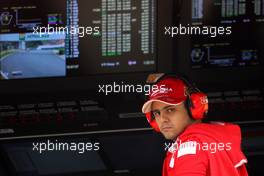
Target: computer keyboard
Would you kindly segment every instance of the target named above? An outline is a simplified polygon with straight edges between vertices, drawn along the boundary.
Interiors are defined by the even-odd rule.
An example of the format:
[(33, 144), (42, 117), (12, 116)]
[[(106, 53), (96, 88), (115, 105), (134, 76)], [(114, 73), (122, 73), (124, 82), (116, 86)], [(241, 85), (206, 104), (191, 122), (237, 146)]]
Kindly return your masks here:
[[(126, 102), (126, 104), (115, 104), (111, 98), (107, 99), (103, 103), (95, 100), (95, 98), (92, 99), (83, 97), (62, 99), (55, 97), (50, 101), (46, 99), (39, 102), (29, 100), (25, 103), (0, 103), (0, 140), (11, 137), (60, 135), (69, 134), (104, 131), (129, 130), (145, 129), (150, 127), (146, 120), (141, 112), (132, 111), (134, 109), (140, 109), (140, 107), (134, 108), (139, 102)], [(207, 121), (223, 121), (239, 123), (242, 122), (244, 123), (249, 121), (264, 120), (261, 116), (264, 112), (263, 92), (261, 88), (260, 90), (241, 90), (214, 92), (208, 92), (209, 102), (209, 111)], [(129, 107), (126, 110), (123, 106)], [(37, 96), (35, 99), (40, 100)], [(131, 107), (132, 110), (128, 111)]]
[[(85, 97), (77, 96), (74, 98), (65, 98), (61, 99), (55, 96), (50, 102), (49, 98), (42, 99), (38, 97), (32, 98), (32, 95), (29, 100), (19, 97), (19, 103), (15, 104), (15, 100), (13, 99), (8, 103), (4, 103), (0, 101), (0, 140), (9, 139), (53, 136), (73, 135), (77, 135), (91, 133), (104, 133), (109, 131), (113, 132), (123, 130), (134, 130), (150, 128), (146, 120), (141, 112), (128, 112), (117, 105), (108, 100), (108, 102), (102, 102)], [(27, 103), (22, 103), (24, 99)], [(34, 100), (40, 100), (38, 102)]]
[(83, 99), (81, 100), (73, 100), (53, 102), (29, 103), (25, 104), (9, 105), (0, 105), (0, 135), (11, 134), (16, 135), (16, 133), (31, 134), (34, 130), (38, 133), (54, 133), (70, 131), (75, 131), (82, 128), (88, 127), (95, 126), (95, 124), (105, 123), (108, 119), (108, 113), (104, 108), (100, 106), (98, 102), (91, 100), (87, 100)]
[(210, 117), (210, 120), (231, 121), (231, 122), (242, 121), (247, 121), (264, 120), (260, 115), (264, 113), (264, 94), (263, 90), (259, 89), (249, 89), (245, 90), (224, 91), (220, 92), (212, 92), (208, 93), (209, 103), (209, 112), (208, 117)]

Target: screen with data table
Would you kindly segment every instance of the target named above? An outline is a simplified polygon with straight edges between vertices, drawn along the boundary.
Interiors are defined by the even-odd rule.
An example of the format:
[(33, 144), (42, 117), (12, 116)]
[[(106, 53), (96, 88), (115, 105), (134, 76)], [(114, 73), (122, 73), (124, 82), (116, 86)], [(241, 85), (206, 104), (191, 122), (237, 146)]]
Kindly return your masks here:
[(40, 78), (51, 77), (70, 77), (75, 76), (80, 77), (91, 75), (110, 73), (124, 73), (154, 71), (156, 70), (156, 46), (157, 4), (156, 0), (95, 0), (91, 1), (83, 0), (48, 0), (44, 1), (38, 0), (2, 0), (0, 7), (0, 79)]
[(192, 25), (203, 26), (212, 26), (225, 28), (230, 27), (232, 33), (229, 35), (220, 35), (215, 37), (197, 36), (193, 36), (191, 45), (192, 49), (190, 54), (191, 62), (192, 69), (208, 68), (239, 67), (251, 67), (263, 65), (264, 52), (264, 32), (263, 34), (264, 26), (264, 0), (215, 0), (211, 1), (201, 0), (192, 0)]

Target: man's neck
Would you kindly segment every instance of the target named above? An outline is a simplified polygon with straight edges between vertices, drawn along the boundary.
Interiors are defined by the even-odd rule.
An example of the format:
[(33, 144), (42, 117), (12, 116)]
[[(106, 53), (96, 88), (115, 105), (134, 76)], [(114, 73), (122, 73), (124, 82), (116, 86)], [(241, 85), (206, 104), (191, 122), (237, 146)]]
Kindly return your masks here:
[(202, 123), (202, 120), (191, 120), (190, 122), (182, 132), (182, 133), (177, 136), (176, 139), (173, 140), (173, 142), (176, 142), (178, 137), (190, 126), (194, 124), (197, 124)]

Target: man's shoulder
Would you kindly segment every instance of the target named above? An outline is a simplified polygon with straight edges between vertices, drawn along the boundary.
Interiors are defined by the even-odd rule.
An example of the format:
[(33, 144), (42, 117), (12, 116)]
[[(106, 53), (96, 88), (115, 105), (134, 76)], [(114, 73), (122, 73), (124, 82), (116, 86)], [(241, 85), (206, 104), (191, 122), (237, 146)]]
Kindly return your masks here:
[(207, 136), (223, 134), (227, 132), (234, 132), (240, 134), (240, 128), (238, 125), (230, 123), (224, 122), (217, 122), (211, 121), (213, 122), (205, 123), (200, 123), (192, 124), (186, 128), (183, 132), (179, 137), (186, 136), (192, 136), (203, 135), (207, 135)]
[(186, 128), (184, 132), (178, 136), (178, 140), (180, 140), (183, 144), (183, 142), (194, 141), (197, 143), (210, 142), (233, 142), (240, 143), (241, 137), (241, 131), (239, 126), (230, 123), (220, 122), (215, 122), (211, 123), (201, 123), (193, 124)]
[(229, 122), (213, 121), (208, 121), (210, 122), (205, 122), (195, 123), (190, 125), (185, 129), (188, 130), (199, 129), (204, 130), (208, 130), (208, 128), (216, 129), (220, 128), (233, 127), (240, 127), (237, 125)]

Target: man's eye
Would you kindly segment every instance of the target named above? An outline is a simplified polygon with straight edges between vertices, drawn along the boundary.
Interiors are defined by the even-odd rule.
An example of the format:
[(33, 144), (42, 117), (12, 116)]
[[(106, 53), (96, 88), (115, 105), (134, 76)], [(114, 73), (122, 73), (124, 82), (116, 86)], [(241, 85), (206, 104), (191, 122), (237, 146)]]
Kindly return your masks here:
[(160, 113), (158, 112), (153, 111), (155, 112), (152, 113), (154, 117), (159, 116)]
[(154, 112), (153, 115), (156, 116), (159, 114), (158, 112)]
[(175, 108), (168, 108), (167, 111), (168, 113), (176, 111), (175, 110)]

